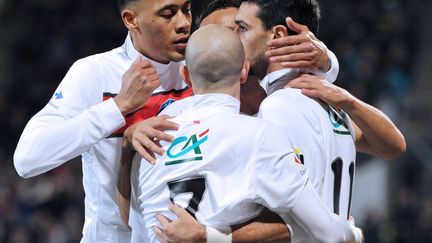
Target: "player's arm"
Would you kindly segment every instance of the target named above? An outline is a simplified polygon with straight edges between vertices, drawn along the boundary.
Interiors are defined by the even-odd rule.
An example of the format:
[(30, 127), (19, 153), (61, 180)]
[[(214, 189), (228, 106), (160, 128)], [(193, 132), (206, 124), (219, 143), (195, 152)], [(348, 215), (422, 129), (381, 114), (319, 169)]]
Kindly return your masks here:
[(347, 91), (313, 75), (303, 74), (298, 78), (290, 82), (288, 86), (302, 89), (302, 93), (308, 96), (318, 98), (322, 100), (333, 107), (342, 109), (348, 113), (354, 124), (355, 134), (355, 140), (357, 151), (368, 153), (372, 155), (386, 159), (392, 159), (401, 155), (406, 149), (405, 138), (392, 121), (382, 112), (374, 107), (363, 102), (355, 97)]
[[(254, 184), (250, 188), (247, 194), (255, 196), (254, 202), (261, 204), (280, 215), (285, 214), (289, 214), (294, 221), (298, 224), (313, 238), (320, 242), (362, 242), (362, 236), (361, 230), (355, 227), (342, 216), (337, 215), (331, 212), (321, 200), (316, 191), (308, 181), (306, 168), (301, 164), (295, 162), (294, 152), (281, 153), (279, 145), (275, 145), (274, 141), (278, 141), (282, 144), (288, 144), (289, 142), (286, 137), (280, 134), (279, 129), (267, 129), (262, 139), (263, 142), (260, 148), (267, 155), (260, 156), (257, 161)], [(292, 236), (295, 237), (295, 231)]]
[[(169, 116), (164, 115), (162, 116), (154, 117), (144, 120), (138, 124), (134, 124), (125, 130), (122, 142), (122, 148), (119, 173), (117, 180), (117, 201), (120, 214), (122, 220), (125, 225), (128, 225), (131, 193), (131, 171), (132, 161), (136, 153), (133, 147), (134, 143), (139, 143), (139, 140), (135, 137), (137, 132), (147, 141), (151, 141), (157, 149), (161, 149), (157, 144), (156, 140), (172, 141), (173, 137), (163, 132), (161, 129), (166, 130), (171, 130), (179, 128), (177, 124), (169, 120)], [(153, 161), (155, 158), (153, 152), (146, 148), (143, 148)], [(129, 142), (133, 140), (133, 144)]]
[(138, 109), (150, 96), (152, 92), (159, 84), (158, 78), (152, 74), (155, 70), (150, 63), (138, 60), (130, 67), (123, 77), (123, 83), (119, 94), (115, 99), (111, 99), (101, 102), (102, 91), (97, 83), (102, 74), (98, 73), (98, 68), (90, 61), (85, 59), (76, 62), (69, 71), (58, 88), (55, 94), (46, 107), (33, 117), (28, 123), (21, 136), (14, 154), (14, 165), (19, 175), (26, 178), (40, 174), (52, 169), (71, 159), (76, 157), (86, 151), (91, 146), (95, 144), (125, 124), (122, 114)]
[(310, 184), (306, 184), (303, 191), (290, 212), (291, 217), (310, 235), (319, 242), (363, 242), (363, 235), (362, 231), (344, 218), (329, 211), (329, 210), (324, 204), (316, 192)]
[(232, 226), (232, 242), (285, 242), (290, 242), (291, 238), (290, 232), (287, 226), (281, 217), (275, 213), (267, 209), (265, 209), (258, 217), (240, 225)]
[(158, 215), (157, 217), (161, 225), (161, 227), (154, 226), (153, 228), (159, 241), (163, 242), (213, 242), (217, 243), (244, 242), (290, 242), (290, 233), (284, 221), (276, 214), (268, 210), (266, 210), (256, 218), (243, 224), (232, 227), (232, 232), (223, 232), (208, 226), (207, 227), (198, 223), (186, 210), (176, 205), (171, 205), (170, 209), (177, 217), (177, 219), (173, 221), (162, 215)]
[(117, 181), (117, 188), (116, 193), (117, 199), (117, 203), (119, 210), (121, 219), (124, 224), (129, 227), (129, 212), (130, 208), (131, 188), (131, 182), (130, 184), (132, 161), (135, 154), (135, 151), (131, 149), (126, 138), (122, 139), (122, 149), (120, 163), (120, 167), (118, 176)]
[(339, 71), (339, 64), (337, 59), (333, 52), (331, 52), (323, 42), (316, 38), (314, 34), (309, 29), (307, 26), (297, 23), (292, 18), (287, 18), (286, 21), (288, 28), (292, 31), (297, 33), (297, 35), (289, 35), (274, 39), (268, 42), (269, 49), (266, 54), (269, 58), (270, 62), (278, 63), (282, 66), (288, 68), (306, 68), (316, 75), (326, 79), (333, 83), (336, 79)]

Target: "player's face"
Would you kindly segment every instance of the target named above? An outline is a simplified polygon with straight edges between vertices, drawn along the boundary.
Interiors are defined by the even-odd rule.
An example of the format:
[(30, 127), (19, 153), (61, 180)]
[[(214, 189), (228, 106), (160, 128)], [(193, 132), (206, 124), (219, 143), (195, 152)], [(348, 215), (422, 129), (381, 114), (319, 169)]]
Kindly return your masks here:
[(250, 74), (255, 75), (261, 80), (266, 74), (267, 70), (269, 64), (268, 59), (265, 55), (265, 51), (267, 50), (266, 42), (270, 40), (272, 36), (272, 32), (265, 30), (261, 20), (257, 16), (259, 8), (256, 4), (250, 3), (242, 3), (235, 18), (236, 27), (235, 31), (238, 33), (241, 40), (245, 49), (246, 60), (250, 61)]
[(190, 10), (191, 4), (191, 0), (141, 0), (137, 5), (136, 10), (138, 25), (137, 43), (133, 44), (141, 53), (154, 60), (163, 63), (167, 63), (171, 61), (180, 61), (184, 59), (186, 46), (190, 33), (192, 16)]
[(221, 9), (213, 12), (201, 21), (200, 27), (210, 24), (216, 24), (224, 26), (233, 30), (234, 30), (236, 26), (234, 20), (235, 17), (239, 9), (235, 8), (224, 8), (226, 9)]

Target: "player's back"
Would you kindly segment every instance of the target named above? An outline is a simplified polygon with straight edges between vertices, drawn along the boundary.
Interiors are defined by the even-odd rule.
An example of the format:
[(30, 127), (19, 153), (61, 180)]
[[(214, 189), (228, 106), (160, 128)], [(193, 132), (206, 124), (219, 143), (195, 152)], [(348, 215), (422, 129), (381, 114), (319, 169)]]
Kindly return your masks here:
[[(180, 125), (178, 132), (174, 133), (175, 139), (172, 143), (166, 146), (166, 154), (153, 166), (143, 161), (134, 164), (132, 171), (139, 171), (139, 186), (135, 192), (138, 196), (139, 209), (147, 230), (147, 237), (154, 240), (154, 234), (150, 227), (157, 224), (155, 216), (158, 211), (172, 218), (176, 218), (166, 209), (171, 200), (184, 207), (198, 219), (201, 223), (220, 228), (243, 222), (256, 216), (261, 208), (255, 200), (254, 189), (257, 167), (257, 160), (265, 160), (269, 162), (280, 159), (290, 152), (288, 140), (271, 141), (278, 136), (279, 129), (268, 123), (259, 119), (238, 114), (238, 107), (229, 107), (234, 103), (229, 100), (234, 98), (222, 95), (212, 95), (219, 102), (229, 101), (223, 105), (208, 105), (186, 112), (175, 119)], [(295, 198), (298, 194), (294, 193), (284, 198), (287, 202), (292, 203), (288, 198)], [(275, 172), (281, 168), (274, 167)]]
[(275, 92), (265, 99), (261, 105), (259, 116), (276, 124), (284, 127), (284, 132), (291, 142), (295, 147), (298, 162), (303, 163), (308, 170), (309, 174), (309, 179), (328, 208), (335, 213), (348, 217), (351, 201), (351, 194), (354, 176), (355, 158), (356, 152), (352, 133), (348, 119), (346, 115), (323, 103), (317, 100), (309, 98), (301, 94), (301, 90), (287, 88)]

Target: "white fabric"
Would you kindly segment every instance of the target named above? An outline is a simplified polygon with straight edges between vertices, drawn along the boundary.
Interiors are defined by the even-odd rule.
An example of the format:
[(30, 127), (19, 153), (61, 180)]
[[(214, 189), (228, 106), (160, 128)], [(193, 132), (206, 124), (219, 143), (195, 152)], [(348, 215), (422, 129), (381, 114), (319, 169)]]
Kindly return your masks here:
[(209, 243), (231, 243), (232, 241), (232, 235), (231, 230), (225, 233), (208, 226), (206, 228), (206, 242)]
[[(284, 130), (280, 133), (285, 133), (290, 139), (291, 144), (298, 149), (297, 157), (300, 159), (300, 152), (303, 156), (304, 163), (309, 172), (310, 183), (316, 190), (329, 209), (336, 212), (334, 202), (339, 203), (339, 214), (347, 218), (350, 205), (350, 199), (351, 183), (354, 179), (354, 172), (356, 151), (354, 143), (353, 134), (349, 120), (346, 114), (342, 112), (340, 120), (343, 120), (343, 124), (337, 123), (333, 117), (340, 114), (332, 108), (325, 104), (317, 100), (306, 97), (297, 89), (286, 88), (273, 91), (262, 103), (258, 115), (258, 117), (284, 127)], [(340, 166), (341, 172), (340, 197), (337, 199), (334, 191), (335, 175)], [(297, 242), (305, 236), (304, 232), (300, 232), (302, 228), (292, 224), (294, 237), (291, 242)], [(275, 84), (274, 79), (277, 75), (270, 74), (264, 79), (266, 87), (271, 87)], [(352, 168), (352, 176), (350, 176), (350, 165)], [(305, 242), (311, 242), (311, 239), (306, 239)], [(341, 163), (337, 162), (337, 158), (340, 158)]]
[[(307, 171), (304, 166), (296, 162), (289, 139), (281, 132), (281, 128), (256, 118), (239, 115), (239, 101), (230, 96), (219, 94), (210, 94), (191, 97), (177, 102), (164, 111), (183, 111), (173, 120), (181, 125), (179, 130), (172, 132), (176, 139), (170, 144), (163, 144), (166, 150), (165, 155), (158, 159), (156, 165), (152, 165), (138, 157), (134, 159), (131, 177), (132, 186), (134, 195), (132, 200), (138, 200), (133, 209), (141, 214), (140, 222), (132, 226), (132, 235), (139, 234), (144, 242), (158, 242), (150, 226), (159, 224), (155, 217), (158, 212), (174, 220), (175, 216), (167, 209), (172, 197), (175, 203), (185, 208), (193, 202), (197, 203), (195, 214), (198, 221), (204, 225), (211, 226), (222, 231), (231, 225), (241, 223), (257, 216), (263, 205), (275, 212), (283, 214), (291, 214), (302, 225), (313, 225), (305, 228), (311, 234), (319, 239), (334, 239), (350, 242), (356, 238), (356, 231), (347, 220), (330, 212), (321, 202), (317, 194), (307, 182)], [(302, 215), (301, 210), (293, 210), (298, 207), (307, 207), (311, 213)], [(313, 214), (323, 216), (311, 218)], [(175, 108), (182, 105), (182, 109)], [(297, 206), (301, 202), (302, 206)], [(318, 229), (314, 225), (319, 225)]]
[(326, 72), (318, 71), (320, 70), (301, 68), (288, 68), (275, 71), (270, 73), (260, 81), (260, 84), (263, 89), (266, 90), (267, 94), (271, 94), (274, 90), (282, 89), (285, 84), (277, 84), (277, 87), (273, 86), (271, 90), (269, 88), (269, 84), (276, 80), (285, 75), (289, 76), (291, 80), (297, 77), (302, 73), (311, 73), (326, 80), (331, 83), (335, 82), (338, 75), (339, 69), (339, 65), (338, 60), (334, 53), (329, 50), (328, 53), (331, 64), (330, 69)]
[[(121, 222), (116, 203), (116, 196), (115, 192), (121, 147), (121, 137), (106, 138), (117, 129), (125, 126), (125, 121), (114, 101), (110, 99), (103, 101), (104, 94), (118, 94), (122, 81), (122, 76), (140, 54), (134, 49), (129, 35), (124, 45), (108, 52), (87, 57), (76, 62), (70, 69), (60, 84), (53, 97), (46, 106), (29, 121), (20, 139), (14, 155), (14, 164), (19, 174), (24, 177), (29, 177), (38, 175), (54, 168), (77, 156), (82, 155), (83, 179), (85, 194), (85, 219), (82, 242), (130, 242), (130, 232)], [(180, 63), (159, 64), (144, 57), (142, 59), (151, 61), (160, 75), (161, 85), (155, 92), (165, 91), (174, 89), (179, 90), (185, 88), (186, 84), (181, 80), (178, 74)]]

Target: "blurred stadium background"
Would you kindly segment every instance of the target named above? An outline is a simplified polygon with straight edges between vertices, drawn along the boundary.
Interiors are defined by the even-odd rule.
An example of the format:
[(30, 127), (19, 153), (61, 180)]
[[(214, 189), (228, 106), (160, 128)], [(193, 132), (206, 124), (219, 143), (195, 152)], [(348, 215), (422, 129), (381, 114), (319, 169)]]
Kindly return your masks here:
[[(408, 148), (404, 156), (392, 161), (381, 161), (368, 156), (359, 154), (353, 201), (353, 213), (366, 235), (366, 242), (432, 242), (432, 148), (432, 98), (431, 94), (432, 82), (432, 0), (365, 0), (361, 1), (343, 0), (319, 0), (322, 10), (322, 18), (319, 36), (336, 54), (340, 63), (340, 72), (337, 84), (347, 89), (360, 98), (378, 107), (394, 120), (406, 137)], [(0, 125), (1, 129), (0, 144), (0, 242), (22, 243), (31, 242), (66, 243), (80, 241), (83, 218), (83, 198), (81, 162), (76, 159), (46, 174), (30, 179), (19, 178), (13, 167), (12, 155), (20, 134), (28, 120), (47, 103), (59, 83), (73, 62), (80, 58), (117, 47), (123, 43), (126, 33), (118, 15), (114, 1), (52, 0), (0, 0)], [(193, 11), (195, 15), (208, 1), (194, 0)]]

